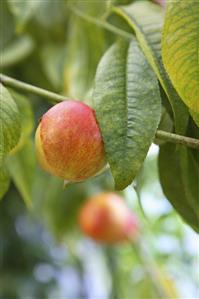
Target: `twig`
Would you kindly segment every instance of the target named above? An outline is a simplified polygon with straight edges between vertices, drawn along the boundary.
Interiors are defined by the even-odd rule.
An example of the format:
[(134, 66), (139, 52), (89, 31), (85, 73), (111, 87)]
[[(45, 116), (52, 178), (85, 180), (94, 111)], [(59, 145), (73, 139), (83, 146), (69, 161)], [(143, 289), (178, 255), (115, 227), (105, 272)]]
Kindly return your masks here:
[(197, 139), (185, 136), (179, 135), (172, 133), (164, 131), (158, 130), (156, 133), (156, 138), (159, 139), (164, 140), (168, 142), (179, 144), (181, 144), (192, 148), (199, 149), (199, 139)]
[(8, 87), (23, 91), (23, 92), (35, 94), (39, 96), (49, 100), (52, 102), (53, 102), (57, 103), (69, 99), (65, 97), (53, 92), (31, 85), (12, 78), (8, 76), (1, 74), (0, 75), (0, 83), (1, 83), (7, 87)]

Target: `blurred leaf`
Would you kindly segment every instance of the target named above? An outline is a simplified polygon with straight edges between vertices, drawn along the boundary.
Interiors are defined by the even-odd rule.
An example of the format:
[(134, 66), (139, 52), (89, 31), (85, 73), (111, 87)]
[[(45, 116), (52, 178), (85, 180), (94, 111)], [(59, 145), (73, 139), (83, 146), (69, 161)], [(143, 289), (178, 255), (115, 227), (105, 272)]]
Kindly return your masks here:
[[(67, 8), (66, 6), (67, 0), (63, 1), (45, 0), (46, 1), (40, 0), (39, 10), (38, 8), (37, 13), (34, 17), (35, 19), (39, 24), (39, 25), (43, 27), (43, 29), (50, 29), (50, 31), (56, 33), (57, 37), (60, 37), (60, 33), (62, 36), (62, 31), (66, 33), (66, 27), (65, 29), (66, 21), (65, 23), (66, 19)], [(32, 0), (33, 2), (36, 0)]]
[(1, 1), (0, 4), (1, 5), (0, 8), (0, 52), (2, 51), (7, 44), (12, 39), (14, 32), (14, 21), (12, 16), (8, 9), (6, 1)]
[[(137, 298), (144, 298), (151, 299), (155, 298), (159, 299), (160, 298), (151, 282), (149, 277), (143, 277), (143, 278), (136, 286), (136, 287), (138, 290), (138, 294), (139, 294)], [(165, 297), (164, 299), (166, 299)]]
[[(65, 93), (73, 98), (82, 98), (92, 86), (96, 70), (97, 64), (104, 51), (105, 47), (104, 31), (100, 28), (93, 24), (74, 15), (72, 15), (69, 20), (69, 26), (70, 30), (68, 33), (66, 61), (65, 62)], [(85, 12), (86, 14), (94, 16), (100, 14), (103, 10), (103, 6), (104, 2), (97, 1), (91, 5), (87, 3), (80, 1), (78, 6), (75, 6), (80, 10)]]
[(171, 79), (173, 84), (184, 102), (194, 113), (199, 114), (199, 74), (198, 52), (199, 12), (199, 2), (194, 0), (185, 1), (177, 0), (175, 1), (168, 1), (166, 12), (162, 44), (162, 52), (164, 65)]
[(74, 226), (74, 224), (77, 224), (77, 218), (79, 209), (86, 197), (86, 189), (83, 183), (71, 185), (64, 189), (63, 188), (63, 181), (55, 177), (51, 177), (49, 181), (45, 187), (45, 192), (44, 199), (45, 203), (44, 212), (44, 217), (46, 217), (47, 223), (53, 233), (54, 233), (58, 240), (62, 239), (66, 233), (70, 231)]
[(14, 16), (16, 20), (17, 27), (17, 31), (22, 31), (24, 27), (26, 24), (37, 11), (38, 7), (40, 6), (43, 1), (41, 0), (28, 0), (30, 1), (24, 0), (7, 0), (7, 2), (10, 8), (10, 10)]
[(17, 106), (12, 97), (6, 88), (1, 84), (0, 85), (0, 167), (5, 155), (6, 155), (15, 147), (19, 140), (20, 136), (20, 117), (19, 112)]
[(66, 54), (66, 47), (61, 45), (47, 44), (49, 45), (44, 46), (41, 51), (41, 59), (43, 67), (44, 70), (47, 77), (52, 84), (56, 90), (60, 90), (63, 88), (64, 78), (64, 66)]
[(10, 183), (10, 178), (9, 174), (7, 170), (4, 166), (1, 166), (0, 169), (0, 199), (2, 199), (4, 195), (7, 191), (9, 187)]
[[(187, 164), (188, 165), (193, 167), (191, 160), (186, 161), (186, 166), (182, 160), (182, 152), (184, 156), (184, 149), (175, 148), (177, 147), (172, 144), (166, 144), (160, 147), (159, 160), (159, 170), (160, 180), (164, 193), (168, 199), (177, 211), (184, 219), (187, 223), (193, 227), (197, 231), (199, 231), (199, 216), (198, 212), (199, 210), (196, 206), (196, 202), (198, 199), (198, 192), (195, 196), (194, 202), (192, 196), (190, 196), (189, 192), (193, 192), (196, 187), (198, 190), (199, 172), (197, 167), (197, 171), (191, 167), (191, 170), (187, 169)], [(195, 183), (196, 185), (193, 190), (189, 191)], [(189, 176), (192, 172), (193, 170), (193, 175)]]
[(177, 93), (173, 87), (163, 66), (161, 56), (161, 34), (163, 23), (163, 18), (164, 18), (162, 9), (155, 4), (148, 2), (150, 1), (140, 0), (142, 1), (137, 1), (131, 5), (127, 6), (113, 8), (114, 12), (116, 13), (125, 19), (135, 32), (141, 47), (150, 64), (155, 72), (159, 80), (167, 95), (173, 110), (175, 122), (175, 128), (177, 133), (184, 134), (187, 126), (188, 118), (188, 113), (186, 108)]
[(34, 47), (34, 43), (32, 39), (28, 36), (24, 35), (24, 36), (18, 38), (9, 43), (3, 50), (0, 54), (1, 55), (0, 66), (0, 67), (4, 68), (5, 67), (9, 67), (19, 62), (28, 56), (33, 51)]
[(66, 234), (71, 232), (75, 226), (78, 226), (78, 216), (79, 210), (82, 205), (86, 199), (90, 197), (99, 192), (112, 191), (113, 187), (112, 177), (108, 171), (100, 176), (93, 178), (82, 183), (68, 185), (65, 189), (63, 181), (55, 177), (51, 177), (48, 179), (43, 178), (40, 183), (38, 182), (36, 186), (35, 194), (38, 198), (38, 189), (43, 188), (42, 196), (39, 195), (42, 202), (44, 202), (43, 210), (44, 216), (46, 220), (49, 227), (54, 234), (58, 240), (62, 239)]
[(99, 64), (97, 71), (93, 98), (98, 120), (100, 124), (105, 145), (106, 155), (115, 181), (116, 189), (123, 189), (129, 185), (135, 177), (141, 166), (145, 158), (150, 145), (153, 139), (160, 119), (161, 109), (161, 103), (158, 84), (155, 75), (147, 62), (136, 41), (134, 39), (130, 44), (121, 41), (113, 45), (105, 54)]
[(28, 98), (27, 98), (21, 94), (18, 93), (12, 90), (10, 90), (10, 92), (16, 103), (21, 117), (21, 134), (20, 139), (18, 143), (12, 150), (9, 154), (13, 154), (20, 150), (28, 140), (28, 138), (31, 134), (33, 130), (34, 126), (34, 117), (31, 105)]
[(36, 163), (33, 143), (30, 139), (23, 148), (18, 152), (15, 155), (9, 156), (6, 162), (10, 175), (23, 199), (28, 207), (31, 207), (32, 203), (32, 188), (34, 180), (34, 178)]

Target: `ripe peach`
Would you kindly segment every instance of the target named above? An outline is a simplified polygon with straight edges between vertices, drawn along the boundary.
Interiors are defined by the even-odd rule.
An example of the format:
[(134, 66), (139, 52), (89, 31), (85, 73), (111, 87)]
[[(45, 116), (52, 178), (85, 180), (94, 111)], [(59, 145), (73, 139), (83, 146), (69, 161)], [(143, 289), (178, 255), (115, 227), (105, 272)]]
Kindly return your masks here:
[(118, 195), (114, 193), (102, 193), (93, 197), (87, 201), (80, 211), (79, 218), (79, 222), (81, 230), (87, 235), (96, 241), (104, 243), (108, 243), (112, 244), (127, 240), (128, 238), (132, 239), (136, 239), (138, 232), (138, 223), (136, 218), (131, 212), (126, 205), (123, 199)]
[(71, 101), (64, 101), (54, 106), (44, 114), (38, 127), (36, 133), (35, 141), (36, 143), (36, 150), (39, 162), (44, 169), (54, 175), (72, 182), (82, 181), (93, 176), (101, 170), (105, 165), (105, 155), (103, 142), (99, 127), (97, 123), (94, 110), (85, 104), (79, 101), (69, 100)]

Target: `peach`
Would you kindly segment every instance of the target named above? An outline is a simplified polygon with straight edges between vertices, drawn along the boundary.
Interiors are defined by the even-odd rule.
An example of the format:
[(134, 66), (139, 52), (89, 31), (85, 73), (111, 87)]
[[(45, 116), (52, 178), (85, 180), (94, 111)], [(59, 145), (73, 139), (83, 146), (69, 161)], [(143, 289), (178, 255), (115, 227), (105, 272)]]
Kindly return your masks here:
[(40, 163), (43, 168), (50, 173), (56, 176), (71, 182), (76, 182), (85, 180), (93, 176), (103, 169), (106, 163), (103, 140), (101, 134), (95, 115), (94, 110), (82, 102), (73, 100), (68, 100), (55, 105), (44, 114), (37, 129), (35, 139), (37, 156)]
[(136, 218), (131, 212), (121, 197), (115, 193), (111, 193), (102, 193), (95, 196), (88, 200), (80, 210), (79, 219), (80, 228), (84, 233), (86, 235), (98, 242), (114, 244), (123, 241), (127, 240), (128, 238), (132, 240), (137, 238), (138, 232), (138, 223)]

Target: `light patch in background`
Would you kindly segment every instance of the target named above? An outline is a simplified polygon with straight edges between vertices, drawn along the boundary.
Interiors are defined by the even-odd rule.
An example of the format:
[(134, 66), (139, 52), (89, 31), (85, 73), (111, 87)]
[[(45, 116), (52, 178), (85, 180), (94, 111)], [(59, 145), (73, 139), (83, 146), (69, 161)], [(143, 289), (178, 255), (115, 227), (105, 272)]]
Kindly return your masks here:
[(33, 271), (33, 274), (36, 280), (42, 283), (47, 283), (54, 278), (54, 270), (52, 266), (48, 264), (44, 263), (41, 263), (36, 266)]
[(108, 299), (111, 289), (111, 279), (107, 265), (106, 261), (103, 254), (102, 248), (91, 241), (86, 239), (78, 245), (80, 245), (78, 251), (84, 264), (84, 280), (87, 296), (88, 299), (92, 299), (96, 298), (103, 299)]
[(153, 143), (152, 143), (150, 147), (148, 152), (147, 157), (150, 157), (157, 156), (159, 152), (159, 146)]

